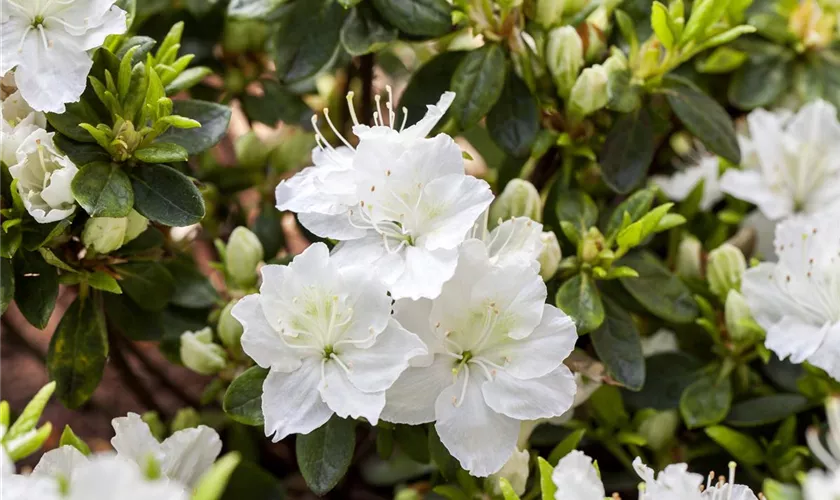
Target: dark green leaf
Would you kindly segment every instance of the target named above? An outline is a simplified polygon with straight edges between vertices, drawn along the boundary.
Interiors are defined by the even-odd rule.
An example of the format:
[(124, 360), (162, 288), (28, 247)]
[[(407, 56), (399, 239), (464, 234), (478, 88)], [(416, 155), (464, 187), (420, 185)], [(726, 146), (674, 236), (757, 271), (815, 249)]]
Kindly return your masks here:
[(89, 143), (95, 142), (92, 136), (85, 130), (78, 125), (81, 123), (86, 123), (94, 125), (100, 123), (100, 118), (92, 106), (88, 103), (86, 99), (81, 99), (79, 102), (66, 104), (66, 109), (64, 113), (60, 114), (48, 113), (47, 118), (49, 122), (57, 131), (71, 139), (76, 141)]
[(295, 3), (280, 19), (280, 24), (272, 38), (272, 42), (277, 74), (281, 81), (289, 83), (298, 82), (312, 77), (325, 68), (333, 61), (340, 49), (339, 35), (347, 12), (338, 3), (331, 0), (309, 0), (311, 1)]
[(36, 223), (27, 225), (23, 237), (23, 246), (26, 250), (33, 251), (49, 244), (55, 239), (64, 234), (65, 230), (70, 227), (75, 217), (75, 213), (68, 217), (59, 221), (51, 223), (41, 224)]
[(119, 282), (123, 291), (143, 309), (149, 311), (159, 311), (165, 308), (175, 291), (175, 283), (172, 275), (165, 266), (157, 262), (145, 262), (140, 261), (123, 264), (117, 269), (123, 279)]
[(46, 262), (38, 252), (22, 252), (16, 256), (14, 261), (15, 267), (15, 300), (19, 309), (29, 323), (39, 329), (44, 329), (47, 325), (54, 309), (59, 289), (57, 270)]
[(701, 141), (712, 152), (726, 159), (734, 164), (740, 163), (741, 154), (732, 120), (724, 108), (689, 81), (675, 76), (667, 76), (664, 80), (660, 92), (664, 93), (673, 111), (687, 129)]
[(740, 402), (734, 405), (726, 419), (727, 424), (737, 427), (752, 427), (780, 421), (790, 416), (810, 408), (808, 400), (799, 394), (788, 394), (780, 393), (756, 398)]
[(180, 307), (200, 309), (209, 308), (216, 304), (221, 297), (205, 275), (201, 273), (194, 263), (186, 259), (168, 262), (166, 266), (174, 278), (175, 290), (170, 300), (172, 304)]
[(763, 448), (755, 439), (748, 435), (735, 431), (724, 426), (713, 426), (705, 429), (705, 433), (734, 457), (738, 462), (753, 466), (762, 464), (765, 460), (765, 454)]
[(604, 307), (599, 292), (590, 276), (585, 273), (579, 273), (564, 283), (557, 292), (555, 300), (557, 307), (573, 318), (579, 335), (591, 332), (603, 323), (605, 316)]
[(684, 390), (679, 403), (680, 412), (688, 428), (691, 429), (713, 425), (722, 421), (729, 411), (732, 401), (732, 387), (728, 377), (718, 381), (718, 373), (707, 373), (695, 381)]
[(642, 351), (641, 337), (630, 315), (623, 309), (607, 297), (603, 299), (606, 317), (601, 326), (594, 330), (591, 335), (593, 345), (598, 356), (614, 379), (631, 390), (638, 391), (643, 387), (645, 380), (645, 363)]
[(655, 149), (655, 137), (653, 127), (653, 120), (647, 108), (643, 106), (633, 112), (622, 115), (613, 125), (607, 135), (601, 152), (600, 163), (604, 182), (613, 190), (620, 193), (627, 193), (640, 183), (645, 176), (654, 157)]
[(402, 32), (413, 36), (434, 38), (444, 35), (451, 29), (452, 21), (451, 15), (452, 7), (446, 0), (373, 0), (373, 4), (383, 17)]
[(93, 143), (80, 143), (67, 138), (63, 135), (57, 134), (54, 137), (54, 141), (57, 147), (77, 165), (84, 165), (95, 162), (110, 162), (111, 156), (97, 144)]
[(399, 424), (395, 427), (395, 439), (399, 446), (406, 455), (413, 460), (420, 463), (429, 463), (431, 459), (429, 449), (429, 441), (424, 426)]
[(121, 294), (122, 291), (116, 279), (104, 272), (100, 271), (96, 271), (87, 275), (86, 280), (90, 286), (96, 289), (105, 291), (111, 294)]
[(203, 197), (191, 180), (173, 168), (163, 165), (151, 165), (145, 164), (132, 168), (131, 173), (131, 180), (134, 191), (135, 201), (135, 209), (150, 220), (171, 226), (186, 226), (199, 222), (205, 214), (205, 209)]
[(266, 260), (273, 258), (285, 245), (285, 241), (284, 234), (281, 227), (282, 213), (276, 209), (272, 202), (268, 202), (263, 203), (261, 211), (254, 221), (253, 225), (251, 229), (258, 237), (263, 247)]
[(452, 104), (453, 115), (462, 129), (467, 129), (478, 123), (493, 107), (500, 98), (504, 85), (506, 76), (506, 60), (504, 50), (499, 44), (489, 44), (468, 53), (463, 59), (453, 75), (451, 87), (456, 94), (455, 99)]
[(174, 100), (172, 115), (182, 116), (199, 122), (202, 127), (189, 129), (180, 129), (172, 128), (160, 136), (159, 141), (173, 143), (184, 147), (190, 155), (198, 154), (207, 150), (219, 142), (226, 132), (231, 116), (231, 109), (227, 106), (206, 101), (190, 100)]
[(559, 443), (552, 450), (548, 458), (548, 462), (554, 466), (556, 466), (558, 462), (570, 452), (578, 448), (579, 444), (586, 432), (586, 429), (578, 429), (571, 432)]
[(556, 198), (555, 212), (558, 221), (565, 221), (573, 223), (577, 228), (581, 235), (585, 234), (589, 228), (595, 225), (598, 219), (598, 208), (590, 196), (582, 191), (573, 190), (571, 191), (557, 191)]
[(89, 399), (101, 380), (108, 354), (108, 344), (106, 327), (102, 311), (94, 297), (78, 297), (65, 313), (51, 340), (47, 357), (47, 363), (50, 379), (57, 382), (56, 396), (69, 408), (77, 408)]
[(289, 124), (304, 124), (310, 121), (313, 112), (300, 97), (284, 87), (280, 83), (269, 80), (262, 80), (263, 96), (246, 95), (242, 96), (244, 109), (249, 118), (269, 125), (274, 126), (279, 120)]
[(268, 370), (254, 365), (234, 379), (224, 395), (223, 408), (230, 418), (245, 425), (260, 426), (264, 424), (264, 417), (262, 411), (262, 402), (263, 383), (268, 374)]
[(169, 163), (173, 162), (186, 161), (189, 155), (186, 149), (176, 144), (168, 143), (156, 143), (146, 147), (135, 151), (134, 156), (137, 159), (147, 163)]
[(254, 463), (243, 461), (234, 471), (220, 500), (280, 500), (287, 498), (281, 482), (273, 475)]
[(14, 298), (15, 289), (14, 272), (11, 259), (3, 258), (0, 261), (0, 314), (5, 313), (9, 305)]
[(130, 180), (120, 165), (114, 163), (96, 162), (83, 166), (72, 180), (71, 187), (74, 197), (86, 212), (93, 217), (124, 217), (128, 215), (134, 205), (134, 194)]
[(699, 311), (690, 289), (652, 254), (648, 252), (632, 252), (618, 261), (620, 265), (631, 267), (638, 272), (639, 277), (633, 278), (620, 278), (620, 282), (631, 295), (650, 312), (671, 323), (690, 323), (698, 316)]
[(683, 391), (697, 378), (697, 372), (702, 366), (698, 360), (687, 354), (679, 352), (669, 352), (652, 355), (646, 359), (645, 366), (647, 375), (643, 389), (638, 392), (624, 391), (624, 398), (628, 405), (636, 409), (651, 408), (657, 410), (667, 410), (677, 408)]
[(106, 317), (109, 325), (127, 338), (137, 341), (159, 341), (165, 333), (160, 313), (142, 310), (135, 302), (125, 295), (103, 294)]
[(340, 36), (341, 42), (347, 52), (352, 55), (357, 56), (379, 51), (397, 38), (397, 29), (390, 26), (373, 7), (366, 3), (362, 3), (352, 10), (346, 20), (341, 30)]
[(728, 98), (731, 103), (741, 109), (748, 110), (773, 104), (778, 101), (791, 84), (792, 66), (782, 57), (773, 57), (765, 59), (755, 60), (750, 59), (736, 71), (728, 87)]
[(296, 442), (296, 451), (298, 466), (309, 488), (317, 495), (323, 495), (333, 489), (346, 473), (351, 463), (356, 442), (354, 421), (333, 416), (326, 424), (308, 434), (298, 436)]
[[(400, 111), (404, 106), (407, 110), (406, 126), (410, 126), (422, 119), (427, 111), (426, 105), (435, 103), (445, 91), (449, 91), (453, 75), (467, 53), (466, 51), (454, 51), (452, 52), (444, 52), (436, 56), (427, 62), (414, 73), (400, 99), (399, 105)], [(445, 124), (452, 112), (451, 108), (440, 121), (439, 125)]]
[(496, 144), (508, 154), (517, 157), (527, 157), (539, 131), (540, 125), (540, 113), (536, 100), (524, 82), (513, 72), (509, 72), (502, 94), (487, 116), (486, 124), (488, 131)]

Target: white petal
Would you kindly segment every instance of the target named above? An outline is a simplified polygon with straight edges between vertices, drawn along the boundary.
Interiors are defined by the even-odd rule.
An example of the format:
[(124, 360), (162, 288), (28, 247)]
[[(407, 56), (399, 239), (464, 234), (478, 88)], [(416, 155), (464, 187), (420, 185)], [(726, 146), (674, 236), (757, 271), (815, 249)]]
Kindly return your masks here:
[(51, 176), (48, 184), (41, 193), (42, 198), (52, 207), (57, 208), (63, 208), (62, 205), (71, 204), (75, 203), (70, 185), (78, 170), (74, 164), (70, 160), (65, 157), (55, 158), (56, 163), (63, 165), (63, 167), (54, 171)]
[[(737, 484), (733, 485), (727, 484), (720, 487), (715, 486), (704, 491), (702, 496), (704, 500), (716, 500), (720, 499), (733, 500), (759, 500), (749, 487)], [(809, 497), (805, 497), (811, 500), (816, 500)], [(730, 487), (733, 491), (730, 493)]]
[(65, 497), (60, 492), (58, 482), (50, 479), (34, 476), (16, 475), (4, 476), (2, 479), (2, 496), (3, 500), (58, 500)]
[(422, 220), (421, 231), (416, 244), (430, 249), (445, 248), (453, 248), (463, 241), (466, 235), (493, 200), (493, 195), (486, 181), (470, 176), (453, 174), (438, 178), (425, 185), (417, 217)]
[(319, 237), (340, 240), (354, 240), (366, 236), (370, 231), (353, 225), (350, 220), (349, 212), (340, 213), (335, 215), (312, 212), (302, 212), (298, 214), (298, 221), (308, 230)]
[(141, 470), (137, 465), (118, 456), (106, 455), (98, 455), (85, 464), (76, 469), (70, 481), (72, 487), (69, 495), (62, 497), (71, 500), (112, 500), (118, 498), (122, 500), (186, 500), (190, 497), (180, 485), (162, 480), (151, 481), (143, 476)]
[(430, 320), (433, 301), (426, 299), (422, 299), (415, 301), (408, 299), (399, 299), (393, 305), (394, 317), (405, 329), (419, 337), (426, 347), (428, 354), (414, 357), (410, 361), (411, 366), (427, 366), (433, 362), (435, 353), (446, 351), (442, 338), (436, 334)]
[(793, 137), (806, 144), (836, 144), (840, 139), (840, 124), (837, 117), (837, 111), (834, 106), (822, 99), (817, 99), (805, 104), (787, 124), (786, 131)]
[(558, 489), (554, 496), (558, 500), (605, 500), (605, 490), (602, 482), (594, 466), (590, 457), (577, 450), (573, 450), (559, 461), (552, 474), (552, 480)]
[(382, 419), (391, 422), (415, 425), (435, 421), (435, 401), (444, 389), (453, 384), (452, 370), (455, 365), (453, 358), (439, 355), (426, 367), (410, 367), (402, 374), (386, 393), (386, 404), (381, 416)]
[(519, 420), (534, 420), (559, 416), (572, 407), (576, 390), (576, 385), (574, 377), (569, 369), (564, 365), (560, 365), (556, 370), (545, 376), (524, 380), (518, 379), (501, 370), (496, 373), (494, 380), (484, 382), (482, 386), (482, 392), (487, 405), (495, 411)]
[(472, 293), (473, 300), (475, 304), (495, 303), (495, 307), (500, 311), (498, 320), (499, 328), (512, 338), (521, 339), (529, 335), (540, 323), (547, 294), (547, 290), (544, 282), (529, 262), (519, 262), (495, 267), (488, 274), (474, 283)]
[(392, 319), (385, 330), (376, 337), (375, 342), (371, 346), (362, 348), (351, 345), (336, 346), (338, 356), (350, 370), (348, 376), (355, 387), (365, 392), (379, 392), (384, 391), (391, 387), (400, 375), (409, 365), (409, 360), (415, 356), (427, 354), (427, 350), (420, 338), (404, 329), (397, 321)]
[(325, 376), (321, 383), (319, 390), (325, 403), (339, 416), (343, 418), (366, 418), (372, 425), (376, 425), (385, 405), (385, 392), (364, 392), (353, 385), (344, 369), (340, 367), (335, 360), (326, 361), (325, 370)]
[(823, 369), (835, 380), (840, 380), (840, 321), (830, 326), (827, 331), (822, 343), (813, 354), (808, 357), (807, 361), (813, 365)]
[(402, 131), (400, 134), (402, 138), (407, 140), (423, 138), (427, 136), (438, 122), (442, 118), (453, 101), (456, 93), (447, 91), (443, 93), (435, 105), (427, 105), (427, 113), (420, 121)]
[(768, 328), (765, 343), (766, 347), (774, 352), (782, 359), (790, 356), (791, 363), (801, 363), (814, 354), (820, 347), (826, 337), (830, 325), (816, 326), (791, 316), (784, 316), (779, 322)]
[(241, 338), (241, 344), (244, 351), (261, 366), (265, 368), (274, 367), (278, 370), (287, 372), (297, 369), (301, 363), (300, 354), (295, 352), (282, 341), (279, 333), (268, 323), (262, 308), (259, 295), (254, 294), (245, 297), (236, 303), (232, 310), (232, 314), (243, 326), (244, 332)]
[[(368, 338), (373, 342), (372, 334), (379, 334), (388, 326), (391, 312), (391, 299), (384, 284), (374, 278), (369, 269), (358, 267), (349, 267), (338, 270), (343, 282), (343, 289), (349, 291), (347, 295), (347, 306), (353, 308), (352, 321), (348, 326), (341, 339), (350, 339), (357, 341)], [(364, 345), (358, 344), (361, 348)]]
[(65, 480), (69, 480), (73, 471), (80, 465), (87, 462), (89, 459), (74, 447), (67, 445), (45, 452), (32, 472), (32, 477), (53, 478), (51, 479), (62, 478)]
[[(455, 384), (443, 390), (435, 403), (436, 422), (435, 427), (442, 442), (449, 451), (470, 474), (479, 477), (485, 477), (500, 470), (516, 449), (516, 444), (520, 428), (519, 421), (498, 413), (491, 409), (485, 402), (477, 379), (469, 383), (461, 401), (464, 374)], [(460, 399), (460, 404), (454, 403)]]
[(578, 337), (573, 322), (570, 317), (554, 306), (544, 304), (541, 322), (532, 333), (523, 339), (517, 340), (501, 337), (499, 342), (482, 351), (482, 356), (488, 358), (497, 364), (504, 365), (507, 372), (514, 377), (525, 379), (543, 376), (555, 370), (570, 353), (573, 349)]
[(515, 217), (505, 221), (492, 230), (487, 239), (488, 254), (496, 265), (504, 266), (519, 261), (526, 261), (531, 262), (539, 266), (537, 260), (543, 247), (541, 238), (542, 224), (525, 217)]
[(411, 246), (404, 250), (405, 254), (405, 268), (400, 276), (390, 284), (391, 295), (396, 300), (403, 298), (419, 299), (424, 298), (434, 298), (440, 295), (443, 284), (454, 274), (459, 252), (455, 249), (441, 249), (432, 251), (417, 247)]
[(190, 489), (194, 488), (200, 477), (210, 469), (221, 451), (222, 443), (217, 432), (209, 427), (202, 425), (195, 428), (184, 429), (176, 432), (162, 442), (161, 448), (164, 454), (162, 465), (162, 471), (165, 476), (178, 482)]
[(321, 359), (305, 358), (298, 369), (290, 373), (284, 373), (274, 370), (270, 371), (263, 385), (262, 408), (265, 420), (265, 436), (272, 436), (272, 441), (277, 442), (291, 434), (297, 433), (306, 434), (318, 428), (329, 420), (333, 412), (322, 399), (319, 387), (321, 380)]
[(4, 8), (4, 13), (0, 15), (0, 38), (3, 42), (0, 46), (0, 74), (5, 74), (11, 70), (23, 60), (24, 56), (23, 51), (19, 50), (21, 41), (26, 31), (32, 25), (26, 20), (18, 16), (10, 17), (8, 15), (10, 9)]
[(150, 458), (161, 461), (163, 457), (160, 444), (152, 434), (148, 425), (135, 413), (128, 413), (126, 417), (120, 417), (112, 419), (112, 426), (116, 434), (111, 440), (111, 444), (121, 457), (132, 460), (138, 464), (146, 464)]
[(789, 197), (775, 191), (767, 184), (767, 180), (757, 171), (743, 171), (728, 169), (721, 178), (721, 190), (734, 197), (757, 205), (763, 214), (771, 220), (776, 220), (789, 215), (794, 212), (793, 200)]

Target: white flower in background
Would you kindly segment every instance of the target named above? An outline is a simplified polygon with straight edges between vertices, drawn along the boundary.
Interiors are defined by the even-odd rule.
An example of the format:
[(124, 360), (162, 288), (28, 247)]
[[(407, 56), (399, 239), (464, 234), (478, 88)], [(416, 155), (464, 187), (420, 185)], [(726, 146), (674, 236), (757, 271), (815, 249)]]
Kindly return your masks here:
[(16, 151), (24, 140), (33, 132), (46, 127), (46, 117), (43, 113), (34, 111), (22, 98), (19, 90), (10, 95), (0, 103), (0, 160), (8, 166), (14, 165), (17, 161)]
[(819, 100), (806, 104), (794, 116), (784, 113), (772, 113), (762, 109), (751, 112), (747, 118), (750, 138), (741, 137), (744, 170), (729, 169), (721, 177), (721, 187), (723, 191), (735, 197), (755, 204), (768, 219), (777, 220), (796, 214), (812, 214), (824, 211), (840, 211), (840, 127), (834, 106), (825, 101)]
[(746, 271), (742, 279), (741, 292), (750, 308), (754, 319), (766, 332), (765, 345), (783, 359), (789, 356), (792, 363), (808, 362), (824, 370), (834, 378), (840, 380), (840, 231), (836, 221), (828, 215), (809, 217), (795, 217), (784, 221), (777, 226), (775, 242), (778, 263), (764, 262)]
[(644, 357), (649, 357), (658, 354), (679, 351), (678, 341), (675, 332), (662, 328), (651, 335), (642, 338), (642, 352)]
[[(465, 174), (461, 150), (450, 137), (442, 134), (430, 139), (424, 138), (451, 103), (454, 94), (444, 93), (437, 106), (431, 106), (425, 118), (413, 126), (400, 131), (391, 127), (395, 118), (391, 103), (387, 103), (390, 126), (384, 125), (381, 110), (375, 116), (376, 127), (355, 124), (353, 131), (361, 140), (356, 150), (343, 137), (346, 147), (333, 149), (319, 133), (318, 141), (322, 150), (312, 154), (316, 165), (279, 185), (276, 192), (278, 209), (296, 211), (303, 226), (319, 236), (342, 241), (333, 252), (344, 263), (369, 266), (386, 285), (394, 298), (430, 298), (438, 296), (442, 284), (452, 276), (457, 262), (457, 248), (475, 222), (492, 201), (492, 194), (486, 182)], [(338, 134), (325, 110), (330, 126)]]
[(606, 495), (604, 486), (591, 458), (579, 450), (573, 450), (559, 461), (552, 474), (552, 481), (557, 488), (555, 495), (556, 500), (604, 500)]
[(530, 453), (526, 450), (517, 449), (499, 471), (489, 476), (494, 494), (501, 496), (502, 492), (499, 483), (499, 479), (503, 478), (508, 480), (515, 493), (520, 496), (525, 492), (529, 475), (530, 463)]
[(20, 145), (16, 153), (16, 163), (9, 168), (12, 177), (18, 180), (18, 191), (27, 210), (38, 223), (48, 223), (65, 219), (75, 211), (76, 203), (71, 190), (71, 183), (78, 170), (71, 160), (59, 152), (53, 142), (54, 133), (49, 133), (42, 129), (38, 129), (30, 134)]
[(39, 111), (61, 113), (65, 112), (65, 104), (78, 101), (87, 84), (87, 77), (93, 63), (89, 50), (99, 47), (108, 35), (125, 33), (126, 29), (126, 12), (114, 5), (114, 0), (0, 0), (0, 74), (15, 69), (15, 79), (22, 96), (31, 107)]
[(661, 189), (670, 200), (681, 201), (685, 200), (701, 181), (703, 182), (703, 194), (698, 208), (705, 211), (710, 209), (723, 198), (719, 178), (719, 160), (717, 156), (705, 156), (696, 164), (680, 170), (669, 176), (651, 176), (651, 181)]
[(639, 500), (758, 500), (755, 494), (746, 486), (734, 483), (736, 466), (734, 462), (730, 462), (728, 480), (722, 476), (718, 478), (716, 483), (714, 472), (710, 473), (704, 486), (703, 476), (699, 474), (688, 472), (687, 464), (683, 463), (669, 465), (663, 470), (657, 474), (637, 457), (633, 463), (634, 468), (645, 484), (640, 487)]
[[(111, 420), (116, 435), (110, 440), (120, 459), (135, 463), (138, 470), (145, 470), (153, 459), (160, 465), (161, 474), (182, 489), (190, 492), (197, 483), (199, 478), (208, 471), (220, 453), (222, 446), (219, 436), (215, 430), (203, 425), (193, 428), (179, 430), (160, 443), (152, 434), (148, 425), (136, 413), (130, 413), (126, 416)], [(62, 446), (44, 454), (32, 474), (36, 477), (60, 477), (69, 478), (71, 487), (75, 487), (77, 471), (84, 468), (91, 460), (72, 446)]]
[(828, 447), (822, 444), (820, 437), (820, 431), (815, 427), (809, 428), (806, 434), (806, 438), (813, 455), (817, 457), (828, 470), (813, 469), (806, 475), (803, 485), (804, 500), (836, 500), (840, 495), (840, 398), (830, 397), (826, 404), (826, 413), (829, 429), (825, 437)]
[(575, 392), (574, 376), (562, 362), (573, 349), (577, 336), (572, 320), (560, 310), (545, 303), (547, 289), (530, 262), (509, 262), (502, 266), (492, 265), (484, 243), (471, 239), (462, 244), (456, 272), (436, 300), (399, 300), (394, 304), (395, 318), (410, 331), (418, 334), (428, 347), (428, 355), (413, 358), (410, 367), (386, 393), (387, 402), (381, 417), (386, 421), (409, 424), (434, 423), (443, 444), (470, 474), (483, 477), (499, 471), (516, 450), (521, 421), (560, 416), (572, 406)]
[(359, 267), (338, 267), (323, 243), (310, 246), (287, 266), (269, 265), (263, 267), (260, 293), (246, 296), (233, 307), (232, 314), (245, 328), (240, 341), (245, 352), (261, 366), (271, 369), (263, 385), (262, 408), (265, 419), (265, 432), (276, 442), (293, 433), (309, 433), (327, 422), (334, 413), (344, 417), (363, 417), (375, 425), (385, 404), (385, 392), (405, 369), (412, 357), (426, 352), (423, 344), (417, 336), (407, 331), (391, 317), (391, 301), (384, 285), (374, 279), (369, 270)]

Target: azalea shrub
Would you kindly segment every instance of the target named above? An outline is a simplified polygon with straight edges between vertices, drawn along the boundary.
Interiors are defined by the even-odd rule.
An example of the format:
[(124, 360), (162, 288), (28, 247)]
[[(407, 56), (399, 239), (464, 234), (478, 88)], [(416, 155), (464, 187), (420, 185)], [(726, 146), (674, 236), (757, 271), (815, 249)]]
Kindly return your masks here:
[[(26, 323), (50, 341), (44, 368), (51, 381), (21, 407), (0, 403), (0, 480), (3, 498), (208, 500), (306, 498), (601, 500), (609, 497), (648, 500), (836, 500), (840, 498), (840, 219), (840, 4), (825, 0), (0, 0), (0, 164), (0, 280), (4, 330)], [(203, 389), (171, 416), (143, 406), (113, 418), (109, 436), (81, 436), (63, 422), (43, 418), (49, 403), (82, 411), (112, 364), (125, 372), (131, 392), (144, 388), (120, 353), (136, 343), (153, 343), (164, 359), (202, 376)], [(179, 379), (165, 379), (167, 389), (182, 395)]]

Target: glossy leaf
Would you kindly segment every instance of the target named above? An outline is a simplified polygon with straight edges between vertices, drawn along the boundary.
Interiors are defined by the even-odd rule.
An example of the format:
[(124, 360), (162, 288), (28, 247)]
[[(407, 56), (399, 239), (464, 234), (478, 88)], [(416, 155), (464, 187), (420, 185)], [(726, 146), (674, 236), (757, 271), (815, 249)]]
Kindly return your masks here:
[(324, 495), (335, 487), (346, 473), (351, 463), (356, 442), (354, 421), (333, 416), (325, 425), (307, 434), (298, 436), (296, 442), (296, 451), (298, 466), (309, 488), (317, 495)]
[(599, 293), (592, 278), (587, 273), (579, 273), (564, 283), (558, 291), (555, 299), (557, 307), (570, 316), (574, 321), (579, 335), (591, 332), (602, 324), (605, 318), (604, 306)]
[(93, 217), (124, 217), (128, 215), (134, 205), (134, 193), (128, 176), (120, 165), (113, 163), (98, 162), (88, 164), (82, 167), (73, 179), (71, 186), (74, 197), (86, 212)]
[(218, 143), (225, 134), (231, 117), (231, 109), (227, 106), (206, 101), (192, 100), (174, 100), (172, 114), (194, 120), (200, 123), (201, 127), (188, 129), (172, 128), (160, 136), (159, 143), (173, 143), (183, 147), (189, 155), (197, 154), (205, 151)]
[(58, 278), (56, 269), (47, 263), (38, 252), (22, 252), (14, 259), (15, 269), (15, 300), (19, 309), (29, 323), (39, 329), (44, 329), (47, 325), (54, 309), (59, 290)]
[(438, 37), (444, 35), (450, 30), (452, 22), (451, 18), (452, 6), (445, 0), (373, 0), (373, 4), (385, 19), (404, 33), (420, 37)]
[(135, 209), (150, 220), (171, 226), (187, 226), (198, 222), (204, 217), (205, 209), (203, 197), (191, 180), (173, 168), (163, 165), (153, 165), (145, 164), (132, 168), (131, 173), (131, 180), (134, 191), (135, 201)]
[(268, 370), (260, 367), (254, 366), (245, 371), (232, 381), (225, 394), (223, 404), (223, 409), (232, 419), (245, 425), (260, 426), (264, 424), (264, 417), (262, 411), (262, 401), (263, 383), (268, 374)]
[(149, 146), (137, 150), (134, 154), (135, 158), (147, 163), (169, 163), (182, 161), (186, 161), (189, 155), (186, 149), (179, 145), (171, 143), (156, 143)]
[(469, 52), (461, 62), (452, 78), (452, 90), (457, 94), (452, 104), (453, 115), (462, 129), (467, 129), (478, 123), (493, 107), (498, 101), (504, 87), (506, 75), (506, 63), (504, 51), (500, 45), (494, 44), (487, 44), (479, 49)]
[(175, 291), (175, 284), (171, 273), (163, 264), (156, 262), (146, 262), (138, 261), (124, 264), (117, 269), (122, 277), (120, 284), (124, 292), (142, 309), (150, 311), (159, 311), (165, 308)]
[(653, 127), (653, 120), (648, 110), (643, 106), (633, 112), (622, 115), (613, 125), (605, 139), (599, 160), (604, 181), (610, 188), (619, 193), (628, 193), (641, 182), (648, 170), (653, 160), (655, 151), (655, 139)]
[(363, 2), (350, 12), (340, 32), (340, 39), (343, 46), (350, 55), (358, 56), (379, 51), (397, 38), (397, 29), (389, 25), (372, 6)]
[(765, 462), (765, 454), (764, 450), (758, 442), (752, 437), (724, 426), (714, 426), (704, 429), (705, 433), (734, 457), (740, 463), (748, 465), (759, 465)]
[(699, 310), (692, 293), (688, 287), (651, 253), (645, 251), (631, 253), (619, 260), (619, 265), (628, 266), (637, 271), (639, 276), (635, 278), (620, 278), (620, 282), (629, 293), (650, 312), (661, 318), (674, 323), (690, 323), (699, 315)]
[(496, 144), (509, 155), (517, 157), (527, 157), (539, 131), (540, 125), (540, 112), (536, 100), (524, 82), (513, 72), (509, 72), (502, 94), (487, 116), (486, 125), (488, 131)]
[(629, 389), (637, 391), (641, 389), (645, 382), (645, 363), (642, 351), (641, 337), (630, 315), (616, 303), (606, 297), (603, 300), (605, 311), (605, 318), (601, 325), (591, 333), (592, 342), (598, 357), (615, 380)]
[(685, 389), (680, 399), (679, 409), (687, 427), (691, 429), (717, 424), (723, 420), (729, 411), (732, 401), (732, 387), (728, 377), (718, 381), (718, 373), (710, 373), (699, 378)]

